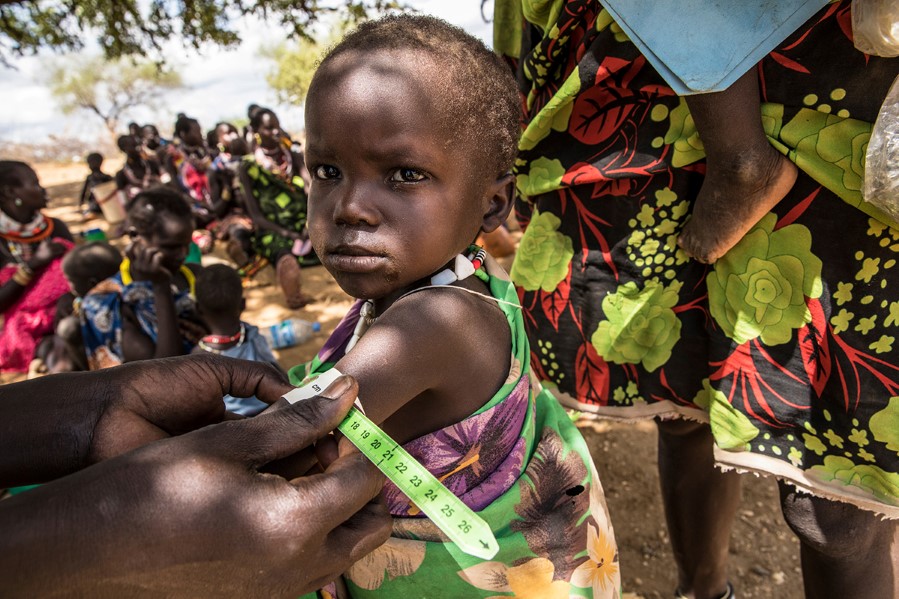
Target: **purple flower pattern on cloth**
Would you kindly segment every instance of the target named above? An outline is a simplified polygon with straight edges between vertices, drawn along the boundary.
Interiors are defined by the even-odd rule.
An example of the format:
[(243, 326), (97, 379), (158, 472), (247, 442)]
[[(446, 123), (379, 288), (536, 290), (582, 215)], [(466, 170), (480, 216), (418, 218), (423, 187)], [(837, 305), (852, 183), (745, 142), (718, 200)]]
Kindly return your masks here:
[[(481, 413), (471, 416), (460, 422), (408, 442), (402, 446), (467, 505), (475, 511), (480, 511), (510, 488), (521, 474), (526, 446), (522, 428), (528, 409), (534, 409), (528, 398), (530, 385), (527, 377), (522, 377), (504, 400)], [(388, 481), (384, 490), (390, 513), (397, 516), (424, 516), (393, 483)]]

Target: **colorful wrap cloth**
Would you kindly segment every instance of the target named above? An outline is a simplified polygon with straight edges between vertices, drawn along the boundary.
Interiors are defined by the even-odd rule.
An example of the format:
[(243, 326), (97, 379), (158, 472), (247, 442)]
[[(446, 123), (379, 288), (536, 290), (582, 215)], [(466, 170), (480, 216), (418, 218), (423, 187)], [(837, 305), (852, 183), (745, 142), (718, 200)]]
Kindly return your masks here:
[[(155, 304), (152, 283), (148, 281), (133, 281), (127, 273), (128, 261), (123, 261), (121, 272), (103, 281), (90, 290), (81, 302), (81, 320), (83, 340), (89, 368), (96, 370), (123, 364), (122, 336), (123, 330), (122, 308), (127, 305), (135, 314), (142, 332), (156, 342), (158, 336)], [(189, 283), (190, 290), (179, 290), (173, 285), (172, 290), (177, 318), (197, 322), (196, 306), (193, 294), (194, 274), (185, 265), (180, 269)], [(189, 353), (195, 345), (182, 335), (185, 354)]]
[[(619, 597), (620, 589), (617, 548), (600, 484), (585, 441), (560, 404), (531, 378), (528, 364), (529, 348), (515, 291), (504, 273), (489, 256), (486, 270), (477, 273), (488, 282), (491, 293), (506, 316), (512, 332), (509, 373), (503, 386), (477, 412), (460, 422), (403, 444), (405, 448), (490, 525), (501, 547), (497, 556), (489, 562), (463, 553), (389, 481), (385, 488), (389, 509), (394, 518), (393, 535), (384, 545), (351, 567), (345, 575), (338, 597), (410, 597), (485, 598), (511, 592), (520, 597), (560, 598), (579, 597)], [(311, 363), (291, 368), (291, 382), (298, 385), (306, 376), (330, 370), (343, 355), (359, 316), (361, 301), (355, 304)], [(334, 585), (317, 596), (334, 597)]]
[[(0, 372), (26, 372), (33, 357), (36, 346), (44, 336), (52, 334), (57, 301), (70, 289), (61, 268), (62, 255), (47, 265), (32, 281), (12, 306), (3, 313), (2, 325), (0, 325)], [(9, 281), (18, 269), (18, 264), (12, 263), (0, 268), (0, 286)], [(67, 251), (73, 247), (72, 242), (61, 238), (54, 238), (54, 242), (64, 245)]]
[[(298, 175), (290, 175), (290, 181), (286, 180), (273, 171), (267, 169), (260, 164), (259, 158), (251, 155), (244, 157), (247, 174), (251, 182), (251, 190), (243, 190), (247, 195), (251, 193), (256, 200), (265, 219), (307, 238), (306, 226), (307, 216), (307, 197), (304, 187), (304, 180)], [(256, 227), (253, 244), (257, 253), (274, 264), (280, 252), (291, 252), (295, 243), (294, 239), (281, 236), (272, 231)], [(314, 252), (306, 255), (297, 258), (301, 265), (319, 264)]]
[(522, 200), (517, 211), (525, 231), (510, 275), (520, 292), (535, 372), (566, 405), (598, 415), (628, 419), (685, 417), (710, 422), (718, 464), (775, 475), (817, 495), (844, 501), (896, 518), (899, 512), (899, 227), (861, 197), (865, 150), (878, 109), (899, 69), (899, 60), (865, 56), (852, 46), (849, 1), (830, 3), (758, 64), (762, 124), (772, 144), (800, 168), (798, 180), (786, 197), (713, 267), (692, 261), (675, 245), (706, 172), (703, 148), (684, 100), (673, 93), (596, 0), (497, 0), (494, 47), (516, 65), (526, 114), (516, 174)]

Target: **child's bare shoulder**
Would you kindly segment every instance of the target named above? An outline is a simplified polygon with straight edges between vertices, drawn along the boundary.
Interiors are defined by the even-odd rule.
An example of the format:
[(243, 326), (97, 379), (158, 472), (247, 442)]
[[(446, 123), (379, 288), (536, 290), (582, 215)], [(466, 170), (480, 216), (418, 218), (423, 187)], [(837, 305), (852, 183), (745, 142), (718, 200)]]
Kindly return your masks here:
[(430, 333), (451, 340), (461, 334), (466, 337), (470, 333), (474, 332), (488, 339), (497, 338), (504, 331), (508, 333), (509, 328), (504, 315), (493, 298), (483, 292), (458, 287), (446, 286), (425, 288), (407, 295), (394, 303), (384, 314), (384, 322), (395, 322), (413, 329), (426, 336)]

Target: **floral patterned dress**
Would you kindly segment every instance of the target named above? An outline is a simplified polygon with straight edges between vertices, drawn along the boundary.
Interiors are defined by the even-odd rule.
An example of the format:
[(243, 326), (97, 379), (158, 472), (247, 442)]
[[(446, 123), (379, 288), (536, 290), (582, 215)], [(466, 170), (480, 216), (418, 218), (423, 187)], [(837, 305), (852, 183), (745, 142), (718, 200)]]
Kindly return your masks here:
[[(387, 597), (470, 598), (513, 597), (541, 599), (568, 599), (572, 597), (618, 598), (620, 594), (618, 554), (602, 490), (585, 441), (558, 402), (532, 379), (528, 364), (529, 348), (515, 291), (504, 272), (488, 256), (487, 269), (476, 273), (489, 284), (492, 296), (499, 299), (512, 331), (510, 369), (504, 386), (475, 413), (462, 421), (404, 444), (405, 448), (491, 526), (501, 550), (490, 562), (463, 553), (390, 482), (384, 489), (394, 522), (391, 539), (350, 568), (336, 597)], [(312, 362), (290, 369), (291, 382), (299, 385), (306, 376), (330, 370), (344, 354), (360, 315), (361, 301), (356, 303)], [(332, 585), (313, 597), (335, 597), (336, 587)]]
[(899, 518), (899, 227), (861, 197), (864, 153), (880, 104), (899, 70), (899, 60), (866, 56), (852, 47), (849, 2), (830, 3), (758, 64), (764, 128), (773, 146), (798, 165), (801, 174), (791, 192), (713, 267), (690, 260), (675, 244), (701, 184), (705, 168), (703, 148), (684, 100), (672, 92), (597, 1), (577, 0), (550, 2), (497, 0), (495, 47), (518, 67), (526, 121), (516, 171), (521, 197), (518, 214), (525, 231), (510, 276), (519, 289), (536, 374), (565, 404), (600, 415), (626, 418), (683, 416), (710, 422), (719, 464), (776, 475), (810, 492)]

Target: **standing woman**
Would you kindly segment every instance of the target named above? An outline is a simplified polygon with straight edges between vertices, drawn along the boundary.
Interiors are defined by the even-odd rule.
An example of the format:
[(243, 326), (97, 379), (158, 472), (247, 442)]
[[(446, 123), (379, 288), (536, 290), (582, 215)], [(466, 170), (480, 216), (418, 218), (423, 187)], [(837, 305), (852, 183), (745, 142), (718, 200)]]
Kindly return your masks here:
[(26, 372), (41, 337), (52, 333), (56, 302), (69, 288), (60, 266), (61, 256), (73, 246), (73, 239), (66, 226), (59, 220), (47, 217), (40, 211), (47, 206), (47, 194), (33, 169), (22, 161), (0, 160), (0, 287), (0, 312), (3, 318), (0, 330), (0, 372)]
[(254, 135), (255, 151), (242, 163), (239, 174), (248, 212), (256, 227), (254, 245), (257, 253), (267, 259), (275, 266), (278, 282), (284, 294), (288, 307), (295, 309), (306, 305), (309, 300), (301, 291), (300, 262), (315, 263), (306, 229), (307, 203), (306, 187), (308, 179), (302, 155), (292, 151), (282, 143), (283, 134), (277, 116), (269, 109), (261, 108), (253, 113), (250, 123)]

